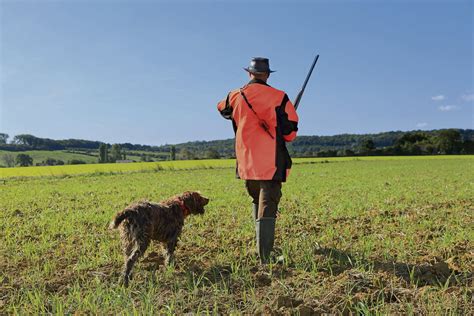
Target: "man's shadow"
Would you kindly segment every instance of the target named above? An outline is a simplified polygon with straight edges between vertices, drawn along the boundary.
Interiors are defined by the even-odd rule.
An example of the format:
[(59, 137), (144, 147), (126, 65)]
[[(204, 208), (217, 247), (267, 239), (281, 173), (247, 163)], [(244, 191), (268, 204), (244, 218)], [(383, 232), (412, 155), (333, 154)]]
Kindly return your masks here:
[(401, 278), (406, 282), (419, 286), (432, 285), (468, 285), (473, 276), (472, 272), (467, 273), (450, 269), (448, 264), (442, 261), (434, 263), (413, 264), (409, 263), (393, 261), (372, 260), (358, 257), (348, 252), (339, 250), (335, 248), (325, 247), (318, 247), (314, 249), (314, 254), (328, 258), (332, 264), (330, 267), (331, 273), (337, 275), (361, 265), (367, 267), (375, 272), (385, 272)]
[[(448, 264), (442, 261), (431, 263), (416, 264), (386, 260), (368, 259), (335, 248), (318, 246), (314, 248), (313, 252), (315, 261), (322, 260), (317, 256), (325, 256), (329, 261), (329, 265), (324, 268), (320, 266), (321, 270), (328, 271), (333, 275), (338, 275), (346, 271), (354, 269), (359, 266), (366, 267), (369, 271), (378, 272), (383, 272), (394, 275), (402, 279), (409, 284), (420, 286), (431, 285), (437, 286), (454, 285), (468, 286), (469, 282), (473, 279), (473, 272), (463, 272), (451, 269)], [(230, 282), (232, 271), (232, 266), (224, 264), (205, 266), (198, 262), (189, 262), (183, 263), (179, 263), (186, 266), (186, 274), (190, 273), (203, 279), (203, 283), (212, 284), (224, 282)], [(163, 257), (155, 252), (151, 252), (144, 260), (146, 270), (154, 270), (163, 265)], [(291, 269), (295, 268), (295, 264), (290, 264), (285, 267)], [(259, 270), (254, 267), (250, 272), (255, 272)]]

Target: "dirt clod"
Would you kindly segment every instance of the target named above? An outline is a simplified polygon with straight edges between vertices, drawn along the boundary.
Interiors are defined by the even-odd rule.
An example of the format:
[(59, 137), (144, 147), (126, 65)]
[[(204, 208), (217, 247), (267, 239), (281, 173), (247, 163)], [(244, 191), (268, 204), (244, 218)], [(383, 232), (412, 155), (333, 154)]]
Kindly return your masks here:
[(451, 273), (451, 271), (447, 263), (445, 262), (439, 262), (435, 264), (434, 263), (433, 268), (434, 272), (438, 275), (444, 276), (446, 277), (450, 275)]
[(271, 284), (271, 280), (270, 276), (266, 273), (262, 272), (257, 272), (255, 275), (255, 281), (258, 286), (267, 286)]
[(303, 303), (303, 300), (298, 299), (294, 299), (288, 296), (282, 296), (284, 295), (280, 296), (275, 300), (274, 304), (278, 309), (284, 307), (293, 308), (297, 307)]
[(298, 308), (298, 314), (301, 316), (307, 316), (316, 315), (316, 312), (310, 307), (306, 305), (300, 305)]
[(433, 285), (439, 282), (443, 283), (446, 282), (453, 271), (449, 267), (448, 263), (441, 261), (431, 265), (421, 265), (416, 268), (415, 275), (423, 284), (428, 285)]

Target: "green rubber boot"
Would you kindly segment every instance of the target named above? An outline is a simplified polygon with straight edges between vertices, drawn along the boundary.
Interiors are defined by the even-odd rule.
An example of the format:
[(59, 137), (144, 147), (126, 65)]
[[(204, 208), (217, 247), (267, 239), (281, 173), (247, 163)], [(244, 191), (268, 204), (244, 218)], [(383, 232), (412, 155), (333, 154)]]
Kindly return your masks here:
[(258, 204), (252, 203), (253, 209), (253, 217), (254, 221), (256, 221), (258, 216)]
[(257, 248), (259, 257), (262, 264), (268, 264), (271, 258), (270, 256), (273, 249), (275, 233), (275, 218), (267, 217), (262, 217), (256, 221)]
[(252, 203), (252, 213), (253, 219), (255, 223), (255, 240), (258, 240), (258, 236), (257, 223), (256, 221), (258, 217), (258, 204)]

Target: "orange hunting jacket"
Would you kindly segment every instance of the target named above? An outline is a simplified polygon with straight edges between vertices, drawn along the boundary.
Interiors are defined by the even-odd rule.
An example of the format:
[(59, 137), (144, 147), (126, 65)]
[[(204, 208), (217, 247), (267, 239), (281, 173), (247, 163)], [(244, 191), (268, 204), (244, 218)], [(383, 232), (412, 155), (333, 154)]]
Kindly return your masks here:
[[(254, 79), (242, 88), (230, 92), (225, 100), (219, 102), (217, 108), (224, 118), (232, 120), (236, 136), (235, 149), (237, 161), (237, 176), (242, 179), (249, 180), (267, 180), (286, 181), (292, 162), (285, 143), (295, 139), (297, 130), (298, 117), (292, 103), (284, 92), (271, 87), (263, 81)], [(262, 122), (268, 127), (267, 131), (262, 126)], [(241, 93), (243, 93), (249, 104), (245, 100)]]

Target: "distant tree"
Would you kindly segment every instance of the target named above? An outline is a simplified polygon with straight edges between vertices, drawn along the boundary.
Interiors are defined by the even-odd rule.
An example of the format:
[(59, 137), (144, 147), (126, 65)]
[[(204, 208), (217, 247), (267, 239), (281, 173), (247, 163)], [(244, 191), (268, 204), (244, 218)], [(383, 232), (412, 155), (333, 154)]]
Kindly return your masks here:
[(102, 143), (99, 147), (99, 163), (107, 163), (108, 161), (108, 150), (107, 145)]
[(29, 166), (33, 165), (33, 161), (32, 157), (26, 154), (18, 154), (16, 157), (16, 164), (23, 167)]
[(46, 158), (48, 159), (44, 160), (42, 164), (45, 165), (52, 166), (57, 164), (57, 160), (53, 158)]
[(9, 135), (5, 133), (0, 133), (0, 144), (7, 144), (7, 141), (9, 137)]
[(436, 153), (436, 149), (435, 145), (431, 144), (428, 144), (424, 145), (423, 149), (423, 153), (426, 154), (431, 155)]
[(13, 154), (7, 153), (2, 156), (2, 160), (4, 163), (6, 167), (14, 167), (15, 165), (15, 158)]
[(86, 161), (78, 159), (71, 159), (73, 160), (69, 160), (68, 163), (68, 164), (73, 165), (82, 164), (86, 164)]
[(374, 151), (376, 148), (375, 144), (373, 140), (369, 138), (370, 139), (365, 139), (362, 143), (360, 147), (360, 153), (365, 155), (369, 155), (372, 151)]
[(430, 138), (428, 134), (424, 132), (420, 132), (416, 131), (417, 132), (407, 132), (395, 141), (395, 145), (399, 145), (402, 146), (408, 143), (412, 144), (429, 141), (429, 137)]
[(422, 150), (418, 143), (407, 143), (402, 147), (404, 154), (413, 155), (420, 155), (422, 154)]
[(220, 155), (218, 151), (212, 148), (206, 151), (206, 158), (211, 159), (220, 159)]
[(36, 146), (40, 144), (40, 138), (38, 138), (32, 135), (28, 134), (21, 134), (15, 136), (12, 141), (15, 144), (30, 146)]
[(354, 156), (355, 154), (355, 152), (354, 151), (349, 149), (345, 149), (344, 152), (344, 156)]
[(39, 165), (53, 166), (56, 165), (64, 165), (64, 161), (57, 159), (59, 160), (52, 158), (48, 158), (41, 163)]
[(319, 157), (336, 157), (337, 155), (337, 151), (335, 150), (329, 150), (325, 151), (319, 151), (316, 156)]
[(313, 152), (309, 150), (305, 150), (303, 151), (299, 154), (303, 157), (312, 157), (313, 153)]
[(116, 144), (113, 144), (111, 150), (109, 158), (110, 163), (111, 162), (116, 162), (116, 161), (121, 159), (122, 156), (121, 149), (120, 145)]
[(176, 160), (176, 148), (175, 146), (171, 146), (170, 153), (170, 160), (172, 160), (172, 161)]
[(338, 151), (337, 152), (337, 156), (344, 157), (350, 156), (354, 156), (355, 155), (354, 151), (353, 151), (349, 149), (342, 149)]
[(187, 149), (188, 148), (183, 148), (180, 152), (181, 159), (187, 160), (191, 160), (195, 159), (195, 157), (194, 153)]
[(375, 149), (376, 147), (374, 141), (372, 139), (368, 139), (363, 142), (363, 147), (368, 150), (370, 151)]
[(460, 130), (450, 129), (448, 130), (444, 130), (440, 131), (438, 135), (437, 142), (440, 153), (445, 154), (452, 154), (459, 153), (462, 147), (462, 137), (459, 131)]
[(469, 140), (465, 140), (463, 143), (463, 147), (462, 152), (464, 154), (474, 154), (474, 141)]
[[(432, 143), (433, 139), (427, 132), (415, 131), (413, 132), (407, 132), (403, 134), (397, 139), (395, 141), (393, 146), (391, 146), (390, 150), (393, 154), (410, 155), (432, 154), (434, 150), (434, 147)], [(384, 149), (381, 154), (385, 154), (388, 149)]]
[(149, 155), (142, 153), (140, 156), (140, 160), (143, 162), (152, 162), (153, 160)]

